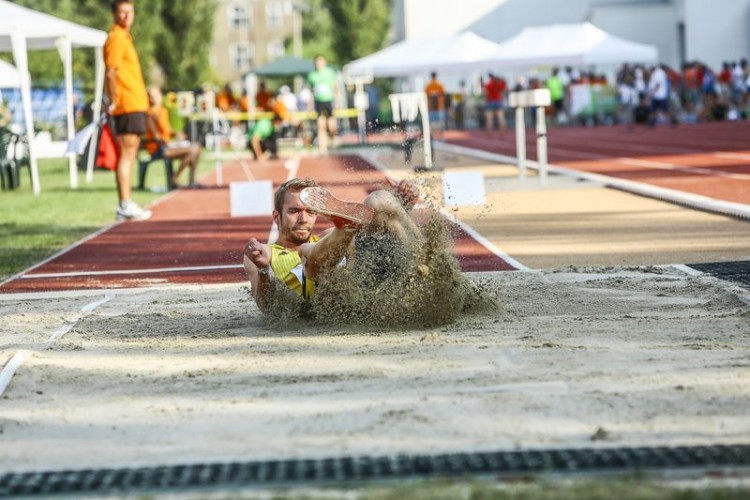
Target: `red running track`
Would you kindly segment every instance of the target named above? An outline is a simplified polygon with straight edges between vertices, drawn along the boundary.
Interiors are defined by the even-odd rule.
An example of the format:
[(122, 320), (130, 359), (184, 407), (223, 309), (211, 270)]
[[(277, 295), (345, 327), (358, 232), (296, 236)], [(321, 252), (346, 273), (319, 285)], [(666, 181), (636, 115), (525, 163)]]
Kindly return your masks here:
[[(641, 126), (630, 129), (622, 126), (583, 128), (579, 127), (560, 127), (548, 129), (548, 157), (551, 164), (582, 171), (635, 181), (737, 203), (750, 204), (750, 121), (688, 124), (650, 128)], [(516, 157), (515, 133), (511, 130), (500, 132), (472, 131), (447, 131), (444, 138), (446, 142), (476, 149)], [(527, 129), (527, 154), (530, 159), (536, 159), (536, 142), (534, 129)]]
[[(8, 282), (0, 287), (0, 293), (140, 287), (170, 284), (241, 283), (246, 281), (241, 265), (243, 248), (251, 236), (266, 241), (272, 228), (272, 216), (231, 218), (229, 188), (225, 187), (174, 191), (153, 207), (154, 215), (150, 221), (117, 224)], [(304, 158), (299, 164), (295, 175), (313, 177), (337, 195), (347, 199), (362, 199), (371, 190), (385, 181), (383, 174), (356, 155), (321, 158)], [(455, 252), (463, 271), (483, 271), (514, 270), (513, 266), (490, 251), (456, 225)], [(259, 166), (253, 162), (251, 170), (255, 180), (271, 180), (276, 187), (293, 174), (280, 160)], [(247, 180), (239, 162), (223, 167), (223, 183)], [(318, 230), (326, 228), (325, 219), (320, 219)], [(204, 182), (215, 183), (214, 174)]]

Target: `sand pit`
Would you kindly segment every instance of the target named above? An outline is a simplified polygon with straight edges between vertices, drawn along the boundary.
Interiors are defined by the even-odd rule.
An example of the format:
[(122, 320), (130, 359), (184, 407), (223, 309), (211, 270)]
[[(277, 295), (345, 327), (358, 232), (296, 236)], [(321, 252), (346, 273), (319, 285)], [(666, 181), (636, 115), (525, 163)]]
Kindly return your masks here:
[[(22, 349), (30, 352), (0, 399), (0, 471), (19, 471), (353, 455), (571, 447), (743, 443), (750, 443), (750, 311), (748, 291), (708, 276), (691, 276), (671, 267), (611, 268), (565, 268), (554, 271), (477, 274), (469, 277), (499, 298), (503, 311), (490, 315), (463, 315), (454, 323), (434, 329), (383, 329), (376, 327), (271, 326), (265, 323), (246, 291), (235, 285), (176, 287), (104, 292), (0, 296), (0, 366)], [(89, 313), (81, 308), (102, 301)]]

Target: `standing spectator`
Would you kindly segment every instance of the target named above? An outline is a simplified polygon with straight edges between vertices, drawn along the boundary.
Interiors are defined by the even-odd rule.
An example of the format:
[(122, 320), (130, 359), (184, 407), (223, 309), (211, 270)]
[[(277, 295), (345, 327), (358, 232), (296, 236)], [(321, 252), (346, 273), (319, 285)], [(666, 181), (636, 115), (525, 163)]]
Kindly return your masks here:
[(657, 65), (652, 68), (648, 81), (648, 94), (650, 98), (655, 121), (663, 120), (669, 117), (671, 122), (671, 114), (669, 108), (669, 82), (667, 74), (662, 65)]
[(622, 77), (618, 84), (618, 118), (621, 123), (631, 127), (634, 117), (634, 109), (638, 104), (639, 98), (634, 86), (634, 75), (627, 71)]
[(441, 131), (444, 129), (445, 117), (445, 90), (442, 84), (438, 81), (436, 72), (431, 72), (431, 79), (426, 86), (424, 91), (427, 96), (429, 121), (432, 126), (433, 123), (437, 125), (436, 129)]
[(732, 102), (735, 106), (740, 108), (744, 106), (745, 95), (746, 91), (746, 77), (745, 75), (748, 65), (747, 59), (743, 59), (733, 67), (731, 75), (732, 89)]
[(485, 96), (485, 126), (486, 130), (494, 130), (495, 126), (494, 122), (497, 120), (500, 130), (507, 130), (507, 125), (505, 116), (504, 101), (505, 93), (507, 89), (507, 85), (505, 81), (495, 75), (494, 73), (490, 72), (489, 79), (486, 83), (482, 82), (482, 86)]
[(114, 129), (120, 154), (116, 170), (116, 178), (119, 202), (116, 212), (117, 220), (144, 220), (150, 218), (152, 214), (150, 210), (144, 210), (131, 200), (132, 172), (140, 144), (140, 136), (146, 131), (147, 115), (149, 102), (139, 60), (130, 31), (134, 20), (135, 10), (132, 0), (114, 0), (111, 5), (113, 23), (104, 46), (103, 53), (106, 70), (106, 88), (110, 103), (107, 111), (114, 120)]
[(311, 86), (314, 99), (314, 103), (315, 111), (318, 115), (317, 120), (317, 133), (319, 150), (321, 154), (327, 154), (329, 133), (332, 139), (336, 131), (336, 120), (333, 115), (334, 100), (338, 98), (337, 74), (332, 68), (328, 67), (325, 57), (321, 55), (317, 55), (314, 60), (315, 66), (315, 70), (309, 73), (307, 77), (307, 81)]
[(220, 111), (225, 112), (229, 111), (237, 108), (237, 104), (231, 85), (228, 83), (226, 83), (221, 91), (218, 92), (216, 96), (216, 106)]
[(729, 62), (726, 61), (722, 63), (722, 68), (719, 74), (718, 79), (718, 88), (722, 95), (726, 96), (730, 94), (732, 75), (732, 70), (731, 66)]
[(553, 68), (551, 76), (546, 80), (546, 86), (550, 92), (552, 107), (555, 114), (555, 118), (557, 122), (564, 121), (564, 104), (565, 90), (563, 82), (558, 76), (559, 72), (559, 68)]
[(269, 100), (274, 96), (271, 92), (267, 90), (266, 82), (262, 80), (259, 84), (259, 88), (256, 94), (256, 105), (259, 110), (266, 111), (271, 111), (271, 107), (269, 104)]

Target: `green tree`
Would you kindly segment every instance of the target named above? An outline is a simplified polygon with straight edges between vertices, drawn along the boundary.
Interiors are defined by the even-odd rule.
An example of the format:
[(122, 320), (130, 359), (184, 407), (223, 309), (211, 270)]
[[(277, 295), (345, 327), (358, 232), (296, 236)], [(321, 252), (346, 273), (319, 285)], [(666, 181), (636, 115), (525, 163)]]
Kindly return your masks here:
[(155, 56), (164, 73), (167, 85), (171, 88), (193, 88), (200, 84), (208, 75), (208, 51), (212, 35), (217, 4), (216, 0), (174, 0), (163, 5), (161, 11), (162, 30), (157, 31)]
[[(152, 68), (161, 68), (170, 86), (194, 87), (208, 70), (208, 53), (216, 4), (215, 0), (136, 0), (136, 17), (132, 32), (147, 83), (151, 80)], [(111, 0), (15, 0), (14, 3), (97, 29), (108, 31), (112, 24)], [(36, 86), (59, 85), (63, 78), (64, 71), (57, 51), (33, 51), (29, 53), (29, 69)], [(74, 76), (89, 90), (93, 88), (95, 65), (95, 51), (91, 49), (75, 49), (73, 67)]]
[(330, 32), (331, 38), (331, 47), (335, 55), (335, 60), (341, 64), (345, 64), (353, 60), (370, 54), (382, 48), (390, 27), (390, 0), (323, 0), (322, 5), (328, 10), (333, 28)]

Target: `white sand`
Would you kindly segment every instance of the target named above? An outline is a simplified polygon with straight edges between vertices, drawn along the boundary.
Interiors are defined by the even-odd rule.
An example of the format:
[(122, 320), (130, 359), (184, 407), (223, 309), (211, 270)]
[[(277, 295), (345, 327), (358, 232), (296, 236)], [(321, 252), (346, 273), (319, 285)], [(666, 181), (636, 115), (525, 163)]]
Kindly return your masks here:
[[(0, 471), (16, 471), (373, 454), (492, 450), (523, 448), (750, 443), (750, 309), (747, 291), (707, 276), (693, 277), (671, 268), (616, 268), (568, 270), (471, 275), (497, 294), (504, 312), (490, 316), (463, 316), (457, 323), (433, 330), (388, 331), (299, 325), (281, 330), (264, 324), (255, 305), (238, 286), (177, 287), (114, 292), (114, 298), (86, 314), (80, 308), (104, 298), (104, 293), (0, 296), (0, 367), (19, 350), (31, 350), (0, 400)], [(73, 328), (52, 344), (45, 341), (66, 324)]]

